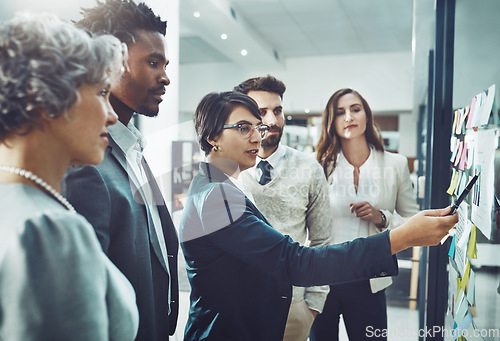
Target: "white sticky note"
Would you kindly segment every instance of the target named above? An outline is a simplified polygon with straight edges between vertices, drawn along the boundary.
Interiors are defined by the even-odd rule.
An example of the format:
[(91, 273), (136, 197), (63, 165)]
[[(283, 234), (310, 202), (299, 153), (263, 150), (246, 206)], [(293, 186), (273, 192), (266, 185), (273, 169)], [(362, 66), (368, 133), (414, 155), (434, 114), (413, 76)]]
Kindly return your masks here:
[(481, 106), (479, 126), (488, 124), (489, 117), (491, 112), (495, 96), (495, 93), (496, 89), (495, 84), (494, 84), (489, 87), (484, 103), (483, 102)]

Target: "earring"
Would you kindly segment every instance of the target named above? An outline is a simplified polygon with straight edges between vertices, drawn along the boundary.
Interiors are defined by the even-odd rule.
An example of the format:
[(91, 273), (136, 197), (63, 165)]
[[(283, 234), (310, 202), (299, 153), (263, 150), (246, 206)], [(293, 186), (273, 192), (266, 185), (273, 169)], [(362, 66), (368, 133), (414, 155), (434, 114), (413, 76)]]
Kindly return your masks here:
[(213, 146), (213, 151), (216, 152), (220, 149), (216, 146)]

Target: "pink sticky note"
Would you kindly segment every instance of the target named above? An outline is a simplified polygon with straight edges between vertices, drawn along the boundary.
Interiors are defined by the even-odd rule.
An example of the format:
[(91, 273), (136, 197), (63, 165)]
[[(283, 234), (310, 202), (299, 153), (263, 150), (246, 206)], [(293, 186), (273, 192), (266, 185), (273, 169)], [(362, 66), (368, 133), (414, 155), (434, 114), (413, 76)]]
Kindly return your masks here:
[(473, 97), (472, 102), (470, 108), (468, 120), (466, 126), (466, 128), (472, 128), (473, 116), (474, 116), (476, 101), (477, 103), (477, 98), (475, 97)]
[(459, 169), (463, 171), (466, 162), (467, 156), (467, 144), (464, 144), (464, 145), (460, 161), (459, 165)]
[(463, 146), (463, 141), (460, 141), (459, 146), (458, 152), (456, 157), (455, 160), (454, 166), (457, 167), (461, 159)]
[(457, 110), (457, 120), (455, 133), (458, 135), (461, 134), (461, 125), (463, 113), (463, 108), (462, 110), (461, 108)]
[(465, 166), (466, 168), (470, 168), (472, 165), (472, 163), (474, 151), (470, 143), (468, 143), (467, 146), (467, 158)]

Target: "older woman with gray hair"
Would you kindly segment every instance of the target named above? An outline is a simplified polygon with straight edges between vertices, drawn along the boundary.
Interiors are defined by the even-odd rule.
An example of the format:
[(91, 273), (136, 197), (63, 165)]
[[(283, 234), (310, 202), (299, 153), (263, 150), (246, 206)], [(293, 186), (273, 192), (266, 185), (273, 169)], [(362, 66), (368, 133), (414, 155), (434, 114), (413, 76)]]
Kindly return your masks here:
[(69, 203), (60, 193), (60, 182), (66, 169), (74, 164), (96, 164), (103, 160), (104, 151), (108, 144), (107, 127), (118, 120), (109, 102), (109, 90), (112, 77), (120, 77), (126, 54), (121, 44), (115, 37), (103, 36), (93, 38), (87, 33), (50, 15), (33, 16), (24, 14), (0, 25), (0, 298), (0, 340), (133, 340), (137, 331), (138, 316), (133, 289), (128, 281), (107, 258), (101, 249), (92, 227)]

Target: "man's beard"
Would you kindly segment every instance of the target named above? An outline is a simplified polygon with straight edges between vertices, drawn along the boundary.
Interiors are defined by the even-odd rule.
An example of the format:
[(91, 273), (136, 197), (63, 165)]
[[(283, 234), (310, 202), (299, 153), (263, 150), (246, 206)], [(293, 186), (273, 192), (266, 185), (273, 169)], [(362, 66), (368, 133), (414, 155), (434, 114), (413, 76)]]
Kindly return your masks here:
[(137, 107), (136, 112), (147, 117), (154, 117), (158, 116), (159, 110), (156, 106), (156, 108), (151, 108), (145, 105), (141, 105)]
[(274, 147), (278, 145), (280, 141), (282, 136), (283, 130), (282, 128), (276, 125), (270, 128), (270, 131), (277, 131), (280, 133), (277, 135), (269, 135), (261, 142), (261, 146), (264, 147)]

